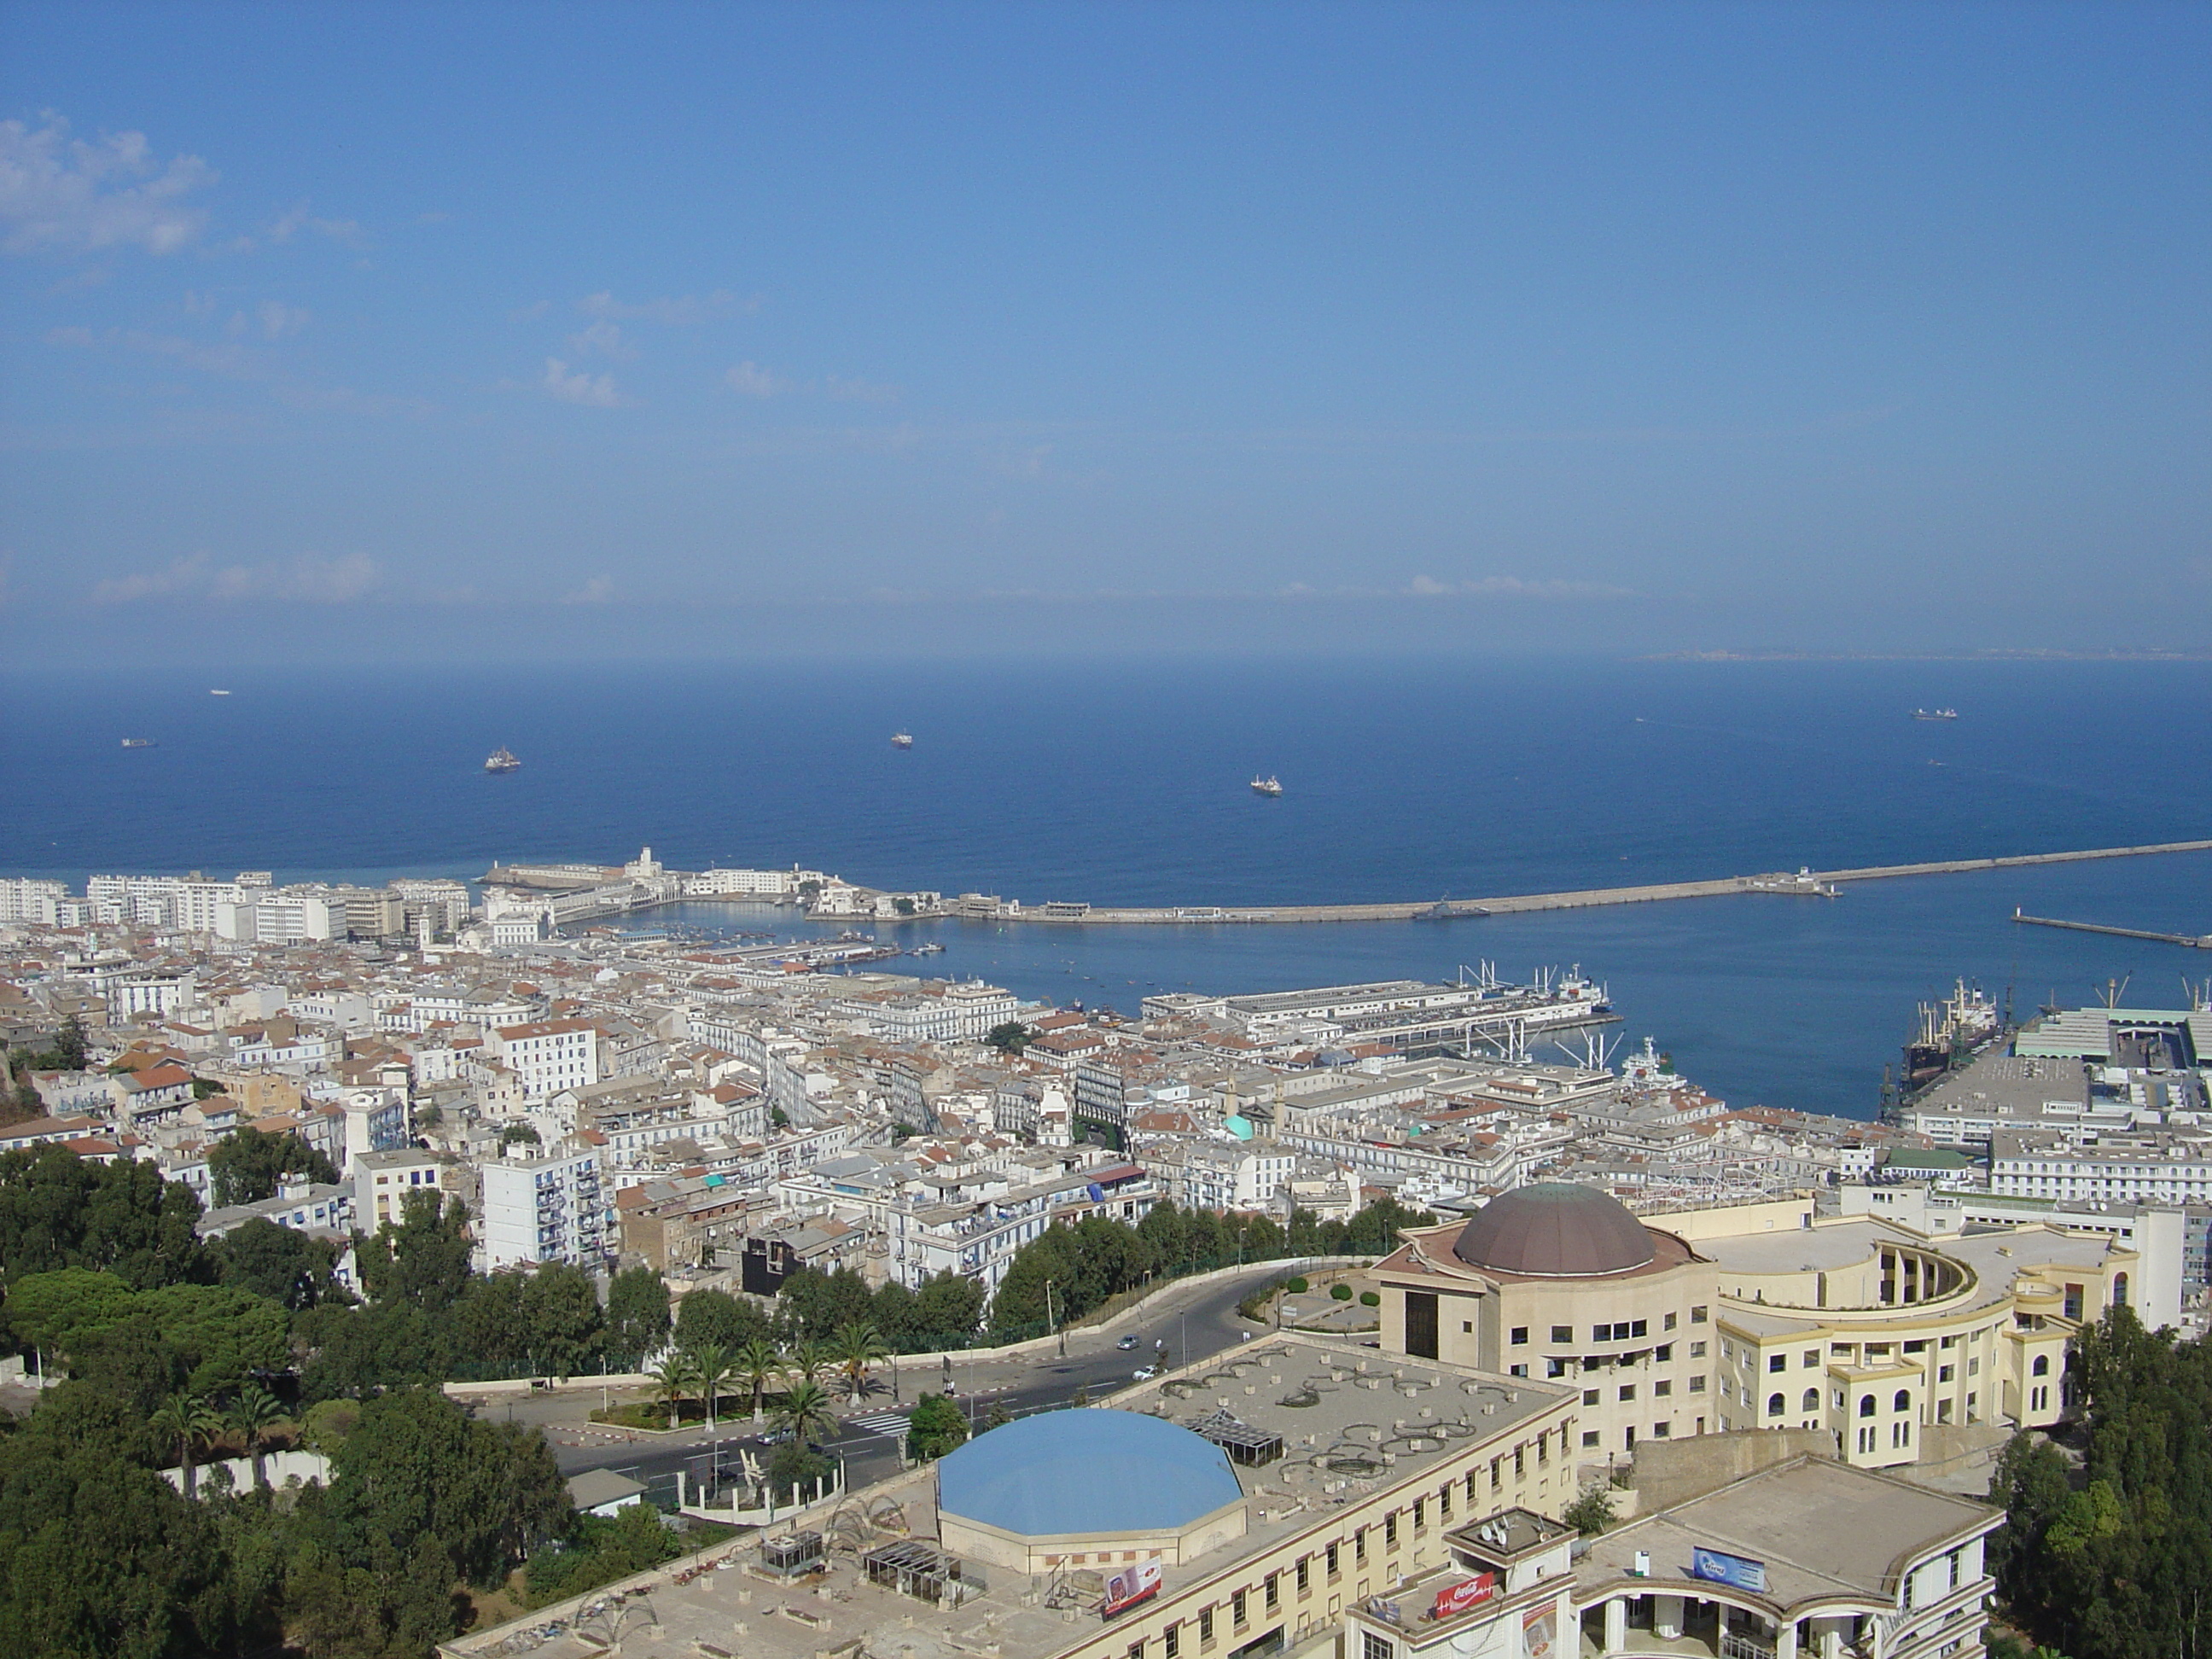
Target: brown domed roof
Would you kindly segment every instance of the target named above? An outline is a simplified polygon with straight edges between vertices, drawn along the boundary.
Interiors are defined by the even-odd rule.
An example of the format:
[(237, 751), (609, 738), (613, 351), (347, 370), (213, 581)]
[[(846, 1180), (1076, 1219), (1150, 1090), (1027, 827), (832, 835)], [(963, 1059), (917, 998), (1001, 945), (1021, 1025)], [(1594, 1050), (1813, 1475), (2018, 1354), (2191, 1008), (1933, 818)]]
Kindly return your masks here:
[(1595, 1187), (1547, 1182), (1520, 1188), (1490, 1202), (1467, 1224), (1452, 1247), (1455, 1256), (1474, 1267), (1541, 1277), (1591, 1277), (1630, 1271), (1652, 1263), (1656, 1253), (1652, 1238), (1640, 1221), (1620, 1202)]

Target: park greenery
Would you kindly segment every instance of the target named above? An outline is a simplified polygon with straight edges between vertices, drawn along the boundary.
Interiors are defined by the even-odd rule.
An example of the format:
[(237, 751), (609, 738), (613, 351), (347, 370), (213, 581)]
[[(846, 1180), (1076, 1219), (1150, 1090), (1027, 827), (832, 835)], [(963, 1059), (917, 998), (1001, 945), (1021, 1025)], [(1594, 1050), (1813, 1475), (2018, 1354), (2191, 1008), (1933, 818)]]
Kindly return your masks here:
[(2069, 1359), (2071, 1381), (2081, 1408), (2078, 1468), (2049, 1438), (2028, 1433), (2016, 1437), (2001, 1459), (1990, 1496), (2006, 1508), (2007, 1523), (1995, 1539), (1992, 1567), (2011, 1622), (2034, 1642), (2077, 1659), (2204, 1659), (2212, 1653), (2212, 1343), (2147, 1331), (2124, 1306), (2076, 1337)]

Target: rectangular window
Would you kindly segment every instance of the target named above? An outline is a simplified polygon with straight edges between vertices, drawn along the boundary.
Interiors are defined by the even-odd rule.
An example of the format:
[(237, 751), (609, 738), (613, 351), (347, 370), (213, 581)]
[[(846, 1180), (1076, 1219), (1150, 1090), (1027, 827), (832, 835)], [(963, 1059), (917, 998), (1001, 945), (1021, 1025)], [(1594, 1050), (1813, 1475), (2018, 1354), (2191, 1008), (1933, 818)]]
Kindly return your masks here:
[(1664, 1314), (1662, 1328), (1667, 1331), (1672, 1331), (1676, 1328), (1678, 1321), (1676, 1313), (1671, 1311)]
[(1960, 1586), (1962, 1568), (1960, 1551), (1949, 1552), (1948, 1558), (1949, 1582), (1949, 1588), (1955, 1589)]
[(1447, 1484), (1439, 1490), (1438, 1499), (1440, 1519), (1449, 1522), (1453, 1512), (1453, 1495), (1451, 1485)]
[(1671, 1363), (1673, 1344), (1660, 1344), (1654, 1349), (1653, 1357), (1655, 1363), (1664, 1364)]
[(1662, 1438), (1670, 1437), (1671, 1431), (1671, 1423), (1663, 1421), (1654, 1425), (1653, 1431), (1654, 1437)]
[[(1648, 1321), (1644, 1320), (1635, 1320), (1631, 1325), (1628, 1334), (1631, 1339), (1640, 1339), (1645, 1337), (1647, 1334)], [(1618, 1334), (1619, 1326), (1615, 1326)]]
[(1412, 1505), (1413, 1527), (1417, 1532), (1425, 1529), (1426, 1523), (1426, 1511), (1425, 1500), (1422, 1498), (1416, 1498)]
[(1707, 1344), (1702, 1340), (1691, 1343), (1689, 1350), (1689, 1357), (1692, 1358), (1703, 1358), (1707, 1357)]
[(1703, 1374), (1698, 1374), (1688, 1378), (1688, 1393), (1701, 1393), (1705, 1390), (1706, 1376)]
[(1804, 1351), (1802, 1356), (1802, 1365), (1806, 1368), (1817, 1368), (1820, 1363), (1820, 1351), (1816, 1348)]
[(1769, 1355), (1767, 1370), (1771, 1372), (1781, 1372), (1786, 1369), (1786, 1355), (1780, 1353)]
[(1502, 1458), (1492, 1458), (1490, 1464), (1490, 1481), (1492, 1492), (1496, 1492), (1502, 1490)]
[(1511, 1346), (1522, 1346), (1527, 1344), (1528, 1338), (1528, 1328), (1516, 1327), (1510, 1329), (1510, 1342)]
[(1363, 1527), (1355, 1531), (1353, 1541), (1355, 1563), (1364, 1564), (1368, 1554), (1367, 1547), (1368, 1528)]
[(1313, 1588), (1313, 1556), (1302, 1554), (1298, 1559), (1297, 1576), (1298, 1583), (1298, 1594), (1302, 1595)]
[(1600, 1443), (1600, 1436), (1597, 1431), (1585, 1431), (1582, 1437), (1582, 1443), (1584, 1448), (1597, 1448)]
[(1395, 1647), (1392, 1642), (1373, 1631), (1363, 1628), (1361, 1659), (1395, 1659)]
[(1583, 1402), (1585, 1406), (1595, 1406), (1600, 1403), (1600, 1390), (1594, 1389), (1588, 1389), (1583, 1391)]
[(1181, 1645), (1179, 1624), (1172, 1624), (1167, 1626), (1164, 1634), (1164, 1650), (1165, 1659), (1178, 1659)]
[(1210, 1607), (1200, 1610), (1197, 1617), (1199, 1636), (1201, 1644), (1210, 1644), (1213, 1639), (1213, 1610)]
[(1397, 1538), (1397, 1516), (1395, 1511), (1384, 1517), (1383, 1526), (1384, 1545), (1386, 1551), (1396, 1548)]
[(1653, 1393), (1655, 1397), (1667, 1397), (1671, 1395), (1672, 1387), (1671, 1381), (1663, 1379), (1654, 1382)]
[(1571, 1326), (1553, 1325), (1551, 1328), (1551, 1340), (1553, 1344), (1563, 1345), (1571, 1344), (1574, 1336)]
[(1127, 1659), (1144, 1659), (1145, 1644), (1143, 1640), (1139, 1640), (1131, 1644), (1127, 1650)]
[(1526, 1449), (1525, 1444), (1515, 1448), (1513, 1454), (1514, 1473), (1516, 1482), (1525, 1478), (1525, 1459)]
[(1340, 1570), (1340, 1544), (1333, 1542), (1327, 1546), (1325, 1552), (1325, 1567), (1328, 1577), (1333, 1581), (1339, 1576)]
[(1233, 1593), (1231, 1599), (1232, 1626), (1241, 1629), (1248, 1623), (1247, 1592), (1242, 1589)]
[(1514, 1364), (1510, 1368), (1510, 1376), (1520, 1378), (1526, 1378), (1528, 1373), (1527, 1364)]
[(1565, 1376), (1565, 1362), (1557, 1357), (1547, 1359), (1546, 1374), (1547, 1378), (1556, 1379)]
[(1618, 1399), (1622, 1402), (1632, 1401), (1636, 1398), (1636, 1386), (1632, 1384), (1620, 1386)]
[(1702, 1305), (1697, 1305), (1689, 1310), (1692, 1324), (1701, 1324), (1708, 1322), (1708, 1307)]
[(1477, 1474), (1471, 1468), (1465, 1476), (1465, 1494), (1467, 1505), (1470, 1510), (1474, 1509), (1477, 1502)]

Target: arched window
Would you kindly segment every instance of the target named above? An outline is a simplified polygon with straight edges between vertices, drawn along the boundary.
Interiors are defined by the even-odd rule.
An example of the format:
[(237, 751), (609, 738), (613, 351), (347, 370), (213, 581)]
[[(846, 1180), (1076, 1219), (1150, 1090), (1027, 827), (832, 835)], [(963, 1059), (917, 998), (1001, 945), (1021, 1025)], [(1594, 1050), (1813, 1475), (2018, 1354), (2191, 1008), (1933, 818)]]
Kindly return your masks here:
[(2039, 1354), (2034, 1358), (2032, 1365), (2032, 1375), (2039, 1377), (2047, 1376), (2049, 1372), (2049, 1358), (2047, 1354)]
[(2126, 1306), (2128, 1303), (2129, 1285), (2128, 1276), (2124, 1272), (2115, 1275), (2113, 1281), (2112, 1300), (2115, 1306)]
[(1820, 1408), (1820, 1394), (1818, 1389), (1808, 1389), (1804, 1393), (1802, 1404), (1802, 1410), (1807, 1413), (1816, 1413)]
[(1910, 1410), (1911, 1402), (1909, 1390), (1900, 1389), (1894, 1394), (1892, 1409), (1896, 1412), (1905, 1412)]
[(1766, 1409), (1769, 1415), (1779, 1416), (1784, 1412), (1785, 1407), (1784, 1396), (1778, 1392), (1769, 1396)]
[(1862, 1397), (1859, 1405), (1859, 1415), (1863, 1418), (1875, 1416), (1876, 1410), (1875, 1397), (1870, 1394)]

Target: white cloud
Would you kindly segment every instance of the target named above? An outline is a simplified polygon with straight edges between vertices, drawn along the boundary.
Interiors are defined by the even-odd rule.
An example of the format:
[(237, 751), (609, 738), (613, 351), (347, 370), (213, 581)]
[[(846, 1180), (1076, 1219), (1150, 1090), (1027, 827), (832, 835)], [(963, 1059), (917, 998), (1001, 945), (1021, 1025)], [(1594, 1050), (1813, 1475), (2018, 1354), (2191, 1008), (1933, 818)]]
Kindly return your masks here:
[(349, 246), (361, 246), (368, 240), (367, 231), (356, 222), (349, 219), (336, 220), (310, 216), (307, 203), (304, 199), (267, 227), (264, 234), (270, 241), (280, 244), (289, 241), (301, 228), (307, 228)]
[(725, 384), (738, 393), (759, 398), (769, 398), (785, 388), (786, 383), (764, 368), (748, 360), (730, 368), (724, 376)]
[(1439, 581), (1425, 574), (1416, 575), (1403, 592), (1413, 597), (1505, 597), (1543, 599), (1613, 599), (1632, 597), (1632, 590), (1606, 583), (1577, 580), (1527, 579), (1508, 575), (1496, 575), (1453, 583)]
[(305, 309), (288, 307), (274, 300), (262, 301), (256, 311), (265, 339), (275, 340), (303, 329), (310, 319), (310, 313)]
[(15, 120), (0, 122), (0, 246), (11, 252), (83, 252), (111, 246), (137, 246), (159, 255), (175, 252), (198, 238), (207, 215), (182, 199), (219, 178), (199, 157), (178, 155), (163, 166), (155, 160), (143, 134), (133, 131), (107, 135), (94, 144), (70, 138), (67, 121), (49, 112), (38, 130)]
[(204, 553), (177, 560), (161, 569), (104, 580), (96, 585), (91, 596), (95, 605), (127, 604), (162, 599), (210, 599), (234, 602), (252, 600), (335, 605), (362, 599), (382, 581), (377, 562), (359, 553), (330, 559), (313, 553), (258, 565), (216, 566)]
[(637, 351), (629, 343), (617, 324), (601, 319), (592, 323), (580, 332), (568, 338), (570, 349), (580, 355), (596, 352), (617, 361), (635, 360)]
[(611, 602), (615, 596), (614, 586), (611, 579), (604, 574), (590, 578), (580, 588), (562, 596), (561, 603), (568, 605), (605, 605)]
[(579, 300), (577, 307), (587, 315), (612, 319), (641, 319), (673, 325), (692, 325), (720, 316), (759, 309), (758, 298), (742, 298), (726, 289), (718, 289), (708, 295), (658, 298), (635, 303), (621, 302), (608, 290)]
[(595, 376), (583, 371), (569, 374), (568, 365), (561, 360), (548, 356), (540, 385), (543, 390), (558, 401), (597, 407), (619, 407), (627, 401), (616, 391), (611, 375), (605, 373)]
[(824, 386), (825, 394), (832, 399), (874, 403), (895, 402), (900, 395), (899, 387), (832, 375), (828, 377)]

